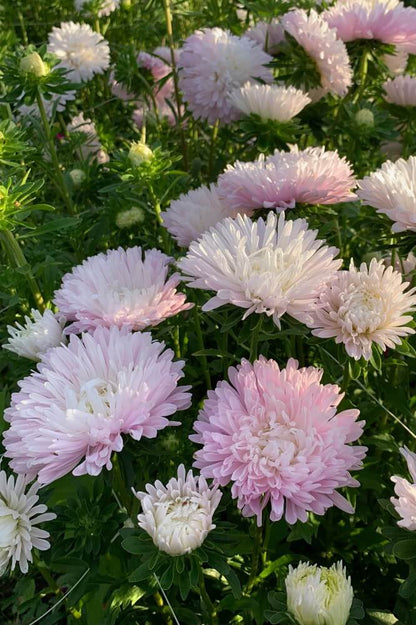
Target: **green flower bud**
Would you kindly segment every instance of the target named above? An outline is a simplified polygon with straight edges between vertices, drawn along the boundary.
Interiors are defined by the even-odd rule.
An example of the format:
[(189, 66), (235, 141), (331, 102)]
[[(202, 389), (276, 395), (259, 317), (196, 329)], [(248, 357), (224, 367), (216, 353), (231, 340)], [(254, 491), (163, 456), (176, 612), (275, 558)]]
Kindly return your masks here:
[(34, 52), (22, 58), (20, 62), (20, 71), (25, 74), (32, 74), (37, 77), (41, 77), (46, 76), (49, 72), (49, 68), (44, 62), (40, 56), (37, 52)]
[(128, 157), (131, 162), (133, 166), (139, 166), (142, 162), (146, 161), (150, 161), (153, 157), (153, 152), (145, 143), (141, 142), (132, 142), (129, 152)]
[(144, 219), (144, 213), (142, 209), (138, 207), (134, 207), (124, 211), (119, 212), (116, 217), (116, 224), (120, 229), (125, 228), (129, 228), (136, 224), (141, 223)]
[(372, 111), (368, 109), (365, 108), (360, 110), (356, 113), (355, 118), (356, 123), (360, 126), (364, 126), (370, 128), (374, 126), (374, 115)]
[(73, 184), (75, 188), (79, 188), (85, 179), (86, 175), (84, 171), (80, 169), (74, 169), (69, 172), (69, 175)]

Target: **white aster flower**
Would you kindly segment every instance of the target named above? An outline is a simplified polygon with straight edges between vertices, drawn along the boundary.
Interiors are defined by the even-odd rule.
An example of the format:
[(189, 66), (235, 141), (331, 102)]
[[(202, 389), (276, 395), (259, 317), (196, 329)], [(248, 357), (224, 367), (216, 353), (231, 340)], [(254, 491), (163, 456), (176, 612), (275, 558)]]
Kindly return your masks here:
[[(100, 8), (97, 14), (99, 18), (100, 17), (107, 16), (111, 14), (115, 10), (120, 6), (120, 0), (102, 0), (100, 4)], [(78, 12), (83, 11), (85, 4), (89, 4), (92, 2), (89, 0), (75, 0), (75, 7)]]
[(391, 479), (395, 484), (394, 490), (397, 498), (391, 497), (390, 501), (394, 506), (401, 519), (396, 523), (401, 527), (405, 528), (411, 531), (416, 530), (416, 454), (404, 447), (399, 450), (406, 460), (409, 472), (414, 482), (410, 483), (407, 479), (392, 475)]
[(389, 80), (384, 83), (383, 87), (386, 94), (384, 98), (387, 102), (405, 107), (416, 107), (416, 77), (406, 75), (398, 76), (392, 80)]
[(367, 361), (371, 358), (373, 342), (378, 344), (383, 351), (401, 344), (401, 338), (414, 333), (414, 329), (406, 325), (413, 320), (412, 314), (416, 309), (416, 301), (415, 288), (406, 291), (408, 283), (402, 281), (402, 276), (391, 267), (386, 267), (382, 260), (372, 259), (368, 268), (364, 262), (357, 271), (352, 261), (349, 271), (339, 271), (336, 279), (321, 293), (311, 326), (315, 328), (312, 333), (321, 338), (335, 337), (335, 343), (344, 343), (347, 354), (357, 360), (363, 356)]
[(74, 132), (84, 133), (85, 139), (83, 143), (79, 148), (78, 155), (81, 160), (87, 160), (89, 156), (96, 160), (100, 165), (109, 161), (109, 157), (105, 150), (103, 149), (94, 124), (90, 118), (84, 118), (83, 112), (71, 119), (71, 121), (67, 126), (67, 130), (70, 134)]
[(215, 295), (201, 308), (206, 312), (228, 303), (246, 309), (243, 319), (254, 312), (271, 316), (279, 328), (280, 317), (286, 313), (303, 322), (311, 319), (310, 312), (315, 306), (316, 299), (328, 280), (333, 278), (342, 261), (333, 259), (339, 250), (326, 246), (323, 241), (316, 239), (317, 231), (309, 230), (306, 220), (285, 221), (284, 211), (278, 217), (270, 211), (266, 222), (261, 218), (254, 222), (247, 216), (238, 215), (235, 219), (227, 218), (205, 232), (197, 242), (192, 242), (187, 255), (177, 263), (192, 287), (216, 291)]
[(392, 232), (399, 232), (408, 230), (416, 231), (416, 156), (411, 156), (407, 160), (400, 158), (395, 162), (387, 161), (376, 171), (358, 182), (359, 189), (356, 194), (364, 203), (377, 209), (378, 213), (386, 214), (393, 222)]
[(63, 22), (60, 27), (54, 27), (48, 37), (49, 42), (47, 48), (48, 52), (56, 55), (60, 60), (59, 67), (69, 70), (68, 79), (75, 82), (86, 81), (90, 80), (95, 74), (101, 74), (109, 67), (110, 61), (110, 52), (108, 42), (99, 34), (93, 31), (89, 25), (70, 22)]
[(309, 96), (302, 91), (293, 87), (288, 87), (277, 85), (261, 85), (246, 83), (242, 88), (234, 90), (231, 94), (230, 98), (235, 107), (246, 115), (254, 114), (258, 115), (263, 119), (275, 120), (281, 122), (287, 122), (299, 113), (305, 106), (311, 102)]
[[(51, 99), (46, 99), (43, 95), (42, 98), (45, 110), (48, 119), (51, 119), (54, 111), (59, 112), (64, 111), (68, 102), (75, 100), (76, 92), (72, 90), (61, 94), (53, 94)], [(40, 117), (40, 112), (37, 103), (34, 103), (30, 105), (21, 104), (16, 110), (16, 114), (21, 117)]]
[(300, 625), (346, 625), (348, 620), (353, 599), (353, 591), (350, 577), (347, 576), (341, 561), (329, 568), (302, 563), (294, 569), (290, 566), (285, 582), (286, 586), (288, 610)]
[[(212, 226), (214, 226), (225, 217), (235, 217), (240, 211), (230, 208), (228, 202), (220, 198), (217, 186), (212, 184), (208, 187), (204, 185), (185, 194), (181, 194), (177, 200), (172, 201), (168, 209), (162, 214), (163, 224), (180, 246), (188, 247), (191, 242), (196, 239)], [(252, 214), (251, 210), (241, 210), (247, 214)]]
[(392, 75), (397, 76), (402, 75), (406, 71), (409, 55), (405, 50), (403, 50), (397, 45), (394, 54), (386, 54), (382, 56), (382, 60), (385, 64)]
[(12, 572), (18, 563), (22, 573), (26, 573), (28, 569), (28, 563), (32, 561), (32, 549), (47, 550), (51, 546), (47, 540), (49, 533), (35, 526), (41, 523), (56, 519), (56, 514), (47, 512), (47, 507), (43, 504), (36, 505), (39, 498), (37, 494), (40, 486), (35, 482), (25, 494), (26, 481), (24, 476), (20, 475), (16, 477), (12, 476), (8, 478), (4, 471), (0, 471), (0, 575), (4, 573), (10, 561)]
[(222, 496), (217, 486), (210, 489), (204, 477), (194, 477), (191, 470), (186, 474), (184, 465), (182, 463), (178, 468), (177, 478), (171, 478), (165, 487), (158, 479), (154, 485), (146, 484), (146, 492), (133, 492), (141, 502), (143, 512), (138, 515), (138, 525), (151, 536), (155, 545), (161, 550), (173, 556), (177, 556), (189, 553), (199, 547), (204, 541), (207, 535), (215, 526), (212, 522), (213, 516)]
[(261, 46), (265, 52), (272, 54), (276, 52), (279, 44), (284, 40), (284, 31), (278, 19), (274, 18), (270, 22), (260, 21), (243, 33), (243, 37), (246, 37), (250, 39)]
[(41, 360), (42, 355), (51, 348), (67, 342), (63, 332), (63, 328), (65, 321), (63, 317), (58, 317), (48, 309), (42, 314), (37, 310), (31, 309), (32, 320), (29, 316), (25, 316), (25, 324), (16, 323), (16, 327), (11, 326), (7, 326), (10, 337), (6, 343), (2, 347), (19, 355), (37, 361)]

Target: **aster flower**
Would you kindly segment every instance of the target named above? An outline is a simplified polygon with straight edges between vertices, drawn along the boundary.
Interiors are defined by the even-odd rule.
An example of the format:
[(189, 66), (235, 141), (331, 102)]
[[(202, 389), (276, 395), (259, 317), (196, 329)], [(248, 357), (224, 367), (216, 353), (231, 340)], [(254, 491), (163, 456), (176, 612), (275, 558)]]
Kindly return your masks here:
[(179, 423), (170, 421), (166, 417), (190, 406), (189, 386), (177, 387), (178, 380), (183, 377), (183, 361), (173, 362), (173, 351), (164, 349), (164, 343), (153, 341), (150, 333), (132, 333), (112, 327), (96, 329), (92, 334), (72, 335), (68, 345), (49, 350), (35, 371), (19, 383), (20, 391), (12, 395), (11, 405), (5, 412), (5, 420), (11, 425), (4, 435), (5, 456), (11, 458), (10, 465), (17, 473), (26, 473), (31, 478), (38, 476), (39, 483), (49, 483), (72, 471), (74, 475), (98, 475), (104, 466), (111, 470), (111, 454), (123, 450), (123, 433), (138, 441), (143, 437), (154, 438), (161, 429)]
[(270, 504), (270, 521), (276, 521), (284, 517), (290, 525), (299, 520), (305, 523), (309, 511), (322, 516), (329, 507), (334, 505), (347, 512), (353, 512), (352, 505), (335, 489), (346, 486), (358, 486), (358, 482), (350, 476), (349, 470), (361, 468), (361, 462), (367, 448), (348, 445), (360, 437), (364, 423), (356, 421), (360, 411), (353, 409), (337, 413), (336, 409), (343, 397), (338, 386), (320, 383), (323, 371), (313, 367), (298, 369), (298, 362), (290, 358), (285, 369), (279, 369), (277, 362), (261, 357), (252, 364), (245, 359), (236, 368), (231, 367), (228, 372), (230, 382), (220, 381), (215, 390), (208, 392), (208, 397), (194, 425), (195, 434), (190, 437), (192, 441), (203, 446), (196, 452), (194, 465), (207, 478), (213, 478), (215, 484), (222, 486), (232, 482), (231, 493), (243, 515), (257, 517), (257, 524), (261, 526), (263, 510)]
[(221, 499), (222, 494), (216, 486), (209, 488), (207, 483), (203, 476), (195, 477), (191, 470), (185, 473), (185, 468), (183, 464), (178, 467), (177, 478), (171, 478), (165, 487), (158, 479), (154, 485), (146, 484), (146, 492), (133, 492), (140, 501), (143, 512), (138, 515), (138, 525), (149, 534), (157, 547), (172, 556), (180, 556), (191, 552), (202, 545), (207, 535), (216, 526), (212, 523), (213, 515)]
[(56, 515), (47, 511), (46, 505), (37, 503), (39, 499), (37, 493), (40, 486), (36, 483), (32, 484), (26, 493), (25, 489), (27, 484), (25, 477), (20, 475), (16, 477), (12, 476), (7, 477), (5, 471), (0, 471), (0, 575), (4, 574), (11, 560), (11, 570), (14, 572), (17, 562), (22, 573), (28, 573), (28, 563), (32, 561), (32, 549), (34, 548), (44, 551), (49, 549), (50, 545), (48, 541), (49, 533), (37, 527), (41, 523), (55, 519)]
[(92, 30), (90, 26), (86, 24), (75, 23), (71, 21), (62, 23), (60, 27), (54, 27), (48, 37), (49, 42), (47, 48), (48, 52), (56, 55), (60, 60), (59, 67), (69, 70), (68, 79), (75, 82), (86, 81), (90, 80), (95, 74), (101, 74), (109, 67), (110, 59), (110, 52), (108, 43), (101, 35)]
[(346, 42), (362, 39), (375, 39), (387, 44), (399, 45), (402, 51), (414, 54), (416, 53), (416, 9), (404, 6), (402, 2), (395, 0), (339, 0), (336, 4), (321, 14), (331, 28), (336, 30), (339, 38)]
[(351, 200), (357, 197), (349, 190), (355, 186), (355, 180), (351, 166), (344, 157), (340, 158), (337, 151), (326, 151), (323, 147), (309, 148), (301, 151), (293, 145), (290, 152), (278, 151), (266, 159), (262, 156), (255, 162), (244, 163), (237, 161), (233, 166), (229, 165), (218, 180), (219, 195), (234, 209), (276, 208), (280, 209), (293, 208), (297, 203), (314, 204), (332, 204)]
[(278, 46), (284, 39), (284, 31), (278, 19), (274, 18), (270, 22), (260, 21), (246, 31), (243, 35), (262, 47), (265, 52), (272, 54), (276, 52)]
[(109, 84), (112, 94), (116, 97), (126, 102), (131, 101), (135, 99), (135, 95), (128, 91), (128, 89), (120, 82), (116, 79), (114, 71), (111, 71), (109, 78)]
[(67, 126), (67, 130), (70, 134), (75, 132), (84, 134), (85, 140), (78, 150), (78, 155), (81, 160), (86, 160), (91, 157), (101, 164), (105, 163), (109, 161), (109, 157), (105, 150), (103, 149), (94, 124), (90, 118), (84, 118), (83, 112), (71, 119), (70, 123)]
[(353, 599), (353, 591), (350, 577), (347, 576), (341, 561), (329, 568), (301, 563), (295, 568), (289, 565), (289, 572), (285, 580), (288, 611), (294, 617), (299, 625), (310, 625), (314, 624), (331, 625), (346, 625), (349, 617)]
[[(101, 0), (100, 8), (97, 14), (99, 18), (100, 17), (108, 16), (109, 15), (120, 6), (120, 0)], [(91, 0), (75, 0), (75, 9), (80, 12), (84, 10), (84, 5), (91, 4)]]
[(211, 28), (197, 31), (186, 40), (183, 46), (179, 64), (180, 68), (179, 81), (184, 100), (195, 118), (207, 120), (212, 124), (219, 120), (225, 123), (229, 123), (239, 117), (239, 111), (231, 104), (230, 95), (233, 90), (257, 79), (266, 82), (271, 82), (273, 78), (271, 71), (264, 66), (271, 61), (272, 57), (265, 53), (260, 46), (247, 38), (239, 38), (219, 28)]
[(228, 203), (219, 197), (217, 186), (212, 184), (208, 187), (204, 185), (185, 194), (181, 194), (178, 199), (171, 202), (169, 207), (162, 215), (164, 226), (180, 245), (186, 247), (212, 226), (214, 226), (225, 217), (232, 217), (237, 216), (238, 212), (229, 208)]
[(407, 65), (409, 56), (407, 52), (403, 50), (397, 45), (394, 54), (386, 54), (382, 56), (382, 60), (387, 67), (390, 73), (395, 76), (398, 76), (404, 73), (406, 70)]
[(287, 122), (299, 113), (311, 100), (308, 95), (296, 88), (276, 85), (260, 85), (247, 83), (242, 87), (232, 92), (230, 98), (233, 105), (245, 115), (255, 114), (260, 116), (263, 119), (269, 119), (281, 122)]
[(315, 62), (321, 77), (321, 85), (325, 90), (343, 97), (347, 92), (352, 83), (352, 71), (347, 51), (343, 42), (337, 38), (336, 31), (328, 26), (326, 22), (312, 9), (309, 14), (304, 9), (298, 9), (287, 12), (281, 19), (282, 26), (304, 49), (307, 55)]
[(405, 160), (400, 158), (395, 162), (387, 161), (377, 170), (358, 182), (359, 189), (356, 194), (366, 204), (376, 208), (378, 213), (384, 214), (393, 221), (392, 232), (412, 231), (416, 230), (416, 157), (412, 156)]
[(42, 315), (38, 310), (32, 309), (31, 314), (32, 318), (25, 316), (25, 324), (16, 323), (16, 327), (11, 326), (7, 326), (8, 331), (10, 336), (7, 343), (2, 346), (2, 347), (19, 355), (36, 361), (41, 359), (42, 355), (49, 349), (66, 342), (66, 339), (63, 330), (66, 320), (62, 317), (59, 318), (48, 309)]
[[(72, 90), (61, 94), (52, 94), (51, 99), (47, 99), (43, 96), (41, 96), (43, 101), (44, 106), (47, 117), (51, 119), (54, 111), (59, 112), (64, 111), (68, 102), (75, 100), (76, 92)], [(16, 114), (22, 117), (40, 117), (39, 109), (36, 103), (29, 105), (22, 104), (16, 108)]]
[(404, 76), (398, 76), (392, 80), (389, 80), (384, 83), (383, 87), (386, 94), (384, 97), (387, 102), (401, 106), (408, 107), (406, 106), (416, 107), (416, 77), (406, 75)]
[(138, 207), (132, 207), (132, 208), (119, 212), (116, 217), (116, 225), (121, 229), (125, 228), (129, 228), (144, 221), (145, 216), (142, 208)]
[(243, 319), (252, 313), (265, 314), (272, 317), (275, 324), (280, 327), (280, 317), (286, 313), (301, 321), (309, 318), (317, 296), (323, 288), (325, 283), (333, 278), (342, 261), (333, 259), (338, 249), (324, 245), (323, 241), (316, 239), (317, 231), (309, 230), (306, 220), (299, 219), (285, 222), (284, 212), (278, 217), (270, 212), (266, 222), (260, 218), (256, 223), (246, 216), (239, 215), (234, 219), (226, 218), (201, 236), (198, 242), (192, 242), (186, 256), (177, 263), (192, 287), (216, 291), (215, 295), (201, 308), (206, 312), (228, 303), (246, 309)]
[(90, 257), (63, 277), (61, 288), (55, 292), (55, 303), (68, 320), (74, 322), (66, 329), (67, 333), (78, 332), (86, 330), (90, 331), (99, 326), (111, 327), (115, 326), (132, 330), (141, 330), (149, 326), (156, 326), (167, 318), (192, 307), (192, 303), (186, 303), (186, 295), (175, 290), (181, 279), (178, 272), (167, 278), (171, 258), (156, 249), (146, 250), (143, 255), (141, 247), (133, 247), (126, 250), (120, 248)]
[(395, 484), (394, 490), (397, 498), (393, 497), (390, 500), (401, 519), (397, 522), (398, 526), (405, 528), (411, 531), (416, 530), (416, 454), (404, 447), (399, 450), (406, 460), (409, 472), (412, 478), (412, 483), (406, 479), (398, 476), (392, 476), (391, 479)]
[(406, 291), (408, 283), (402, 281), (401, 274), (386, 266), (383, 262), (372, 259), (368, 268), (364, 262), (357, 271), (352, 261), (349, 271), (340, 271), (334, 281), (323, 290), (318, 300), (318, 304), (311, 327), (315, 328), (312, 333), (321, 338), (335, 337), (336, 343), (344, 343), (347, 354), (357, 360), (363, 357), (367, 360), (371, 359), (373, 342), (380, 346), (383, 351), (401, 344), (401, 338), (414, 333), (414, 329), (405, 325), (412, 321), (412, 314), (416, 309), (416, 288)]

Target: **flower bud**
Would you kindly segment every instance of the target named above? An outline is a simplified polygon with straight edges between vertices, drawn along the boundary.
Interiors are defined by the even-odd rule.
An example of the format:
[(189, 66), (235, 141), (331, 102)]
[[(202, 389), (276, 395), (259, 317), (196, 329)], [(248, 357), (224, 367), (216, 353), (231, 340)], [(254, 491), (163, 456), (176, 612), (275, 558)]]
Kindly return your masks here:
[(287, 596), (287, 605), (289, 613), (293, 616), (300, 625), (346, 625), (349, 617), (353, 598), (353, 591), (349, 577), (347, 577), (341, 561), (329, 568), (302, 563), (294, 569), (289, 565), (289, 572), (285, 580)]
[(73, 184), (74, 188), (79, 188), (85, 179), (86, 175), (84, 171), (80, 169), (74, 169), (69, 172), (69, 175)]
[(145, 143), (141, 142), (132, 142), (129, 152), (128, 157), (131, 162), (133, 166), (139, 166), (142, 162), (146, 161), (150, 161), (153, 157), (153, 152)]
[(119, 212), (116, 216), (116, 224), (120, 229), (125, 228), (129, 228), (136, 224), (141, 223), (144, 219), (144, 213), (142, 209), (138, 207), (131, 207), (133, 208), (123, 211)]
[(49, 69), (40, 56), (37, 52), (34, 52), (22, 58), (20, 62), (20, 72), (27, 74), (32, 74), (37, 77), (41, 77), (45, 76), (49, 73)]
[(370, 128), (374, 126), (374, 116), (373, 112), (369, 109), (363, 108), (356, 113), (355, 118), (356, 123), (360, 126), (364, 126), (368, 128)]

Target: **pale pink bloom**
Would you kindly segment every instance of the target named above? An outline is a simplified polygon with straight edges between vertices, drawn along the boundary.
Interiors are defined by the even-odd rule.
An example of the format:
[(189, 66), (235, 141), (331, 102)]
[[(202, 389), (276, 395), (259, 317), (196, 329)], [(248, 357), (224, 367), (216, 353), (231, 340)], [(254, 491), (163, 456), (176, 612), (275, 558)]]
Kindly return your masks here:
[(388, 267), (380, 260), (372, 259), (369, 266), (363, 263), (356, 269), (352, 261), (349, 270), (338, 272), (337, 277), (322, 292), (318, 300), (311, 327), (315, 328), (312, 333), (321, 338), (335, 337), (335, 343), (343, 343), (349, 356), (357, 360), (363, 357), (367, 360), (371, 359), (373, 342), (379, 345), (383, 351), (401, 344), (401, 338), (414, 333), (414, 329), (406, 325), (413, 320), (412, 314), (416, 309), (416, 289), (406, 290), (409, 282), (403, 282), (401, 274)]
[(275, 120), (281, 122), (287, 122), (300, 113), (306, 105), (311, 102), (309, 96), (302, 91), (291, 86), (287, 87), (279, 85), (262, 85), (247, 83), (242, 87), (231, 92), (231, 100), (234, 106), (245, 115), (255, 114), (260, 116), (263, 119)]
[[(136, 59), (139, 66), (144, 68), (151, 72), (155, 84), (153, 88), (153, 99), (147, 102), (142, 99), (136, 102), (140, 107), (133, 112), (133, 120), (140, 129), (145, 115), (152, 117), (156, 115), (161, 118), (167, 118), (169, 124), (173, 126), (176, 122), (175, 115), (177, 111), (177, 107), (174, 95), (174, 82), (172, 77), (166, 78), (172, 71), (171, 62), (171, 52), (169, 48), (165, 47), (159, 47), (154, 50), (152, 54), (145, 52), (140, 52)], [(180, 58), (180, 51), (175, 49), (175, 62), (178, 63)], [(151, 110), (156, 106), (156, 111)], [(164, 81), (161, 86), (160, 81)]]
[[(110, 15), (112, 12), (118, 8), (120, 4), (120, 0), (101, 0), (100, 7), (97, 13), (98, 17), (102, 17)], [(79, 12), (84, 11), (84, 5), (89, 3), (92, 0), (75, 0), (75, 9)]]
[[(394, 264), (393, 269), (398, 272), (402, 274), (406, 281), (410, 281), (412, 277), (412, 273), (416, 270), (416, 257), (412, 251), (408, 253), (407, 258), (402, 258), (401, 256), (395, 255)], [(391, 257), (390, 255), (382, 259), (386, 266), (391, 266)]]
[(278, 19), (274, 18), (270, 23), (264, 21), (260, 21), (243, 33), (243, 37), (246, 37), (253, 41), (262, 47), (265, 52), (272, 54), (276, 52), (279, 44), (284, 40), (284, 31)]
[(399, 232), (408, 230), (416, 231), (416, 156), (411, 156), (407, 160), (400, 158), (395, 162), (387, 161), (377, 170), (358, 182), (359, 189), (356, 194), (366, 204), (376, 208), (378, 213), (384, 214), (393, 221), (392, 232)]
[(398, 76), (391, 80), (386, 81), (383, 86), (385, 93), (384, 99), (388, 102), (399, 106), (410, 107), (416, 107), (416, 77), (405, 75), (403, 76)]
[(47, 48), (48, 52), (56, 55), (60, 60), (59, 67), (69, 70), (67, 75), (68, 79), (75, 82), (82, 81), (88, 81), (96, 74), (101, 74), (109, 67), (110, 61), (110, 51), (108, 43), (101, 35), (94, 31), (89, 25), (71, 22), (67, 22), (61, 23), (60, 27), (53, 27), (51, 32), (48, 36), (49, 43)]
[(81, 160), (87, 160), (90, 156), (94, 160), (96, 160), (100, 165), (109, 161), (109, 156), (102, 146), (96, 130), (95, 125), (90, 118), (84, 118), (84, 114), (81, 113), (70, 120), (70, 122), (67, 126), (67, 130), (70, 134), (75, 132), (84, 134), (85, 138), (84, 141), (78, 150), (78, 155)]
[(232, 209), (276, 208), (281, 210), (294, 207), (298, 203), (313, 204), (331, 204), (353, 200), (356, 196), (350, 191), (356, 184), (351, 166), (345, 157), (340, 157), (337, 151), (327, 151), (322, 147), (299, 149), (293, 145), (290, 152), (277, 151), (266, 159), (262, 156), (255, 162), (244, 163), (237, 161), (233, 166), (229, 165), (218, 180), (219, 193)]
[(24, 320), (24, 325), (18, 322), (13, 326), (7, 325), (9, 336), (8, 342), (2, 345), (2, 348), (10, 351), (22, 356), (36, 361), (41, 360), (44, 353), (49, 349), (67, 341), (63, 331), (66, 319), (54, 314), (50, 309), (46, 309), (43, 314), (39, 311), (35, 309), (31, 309), (31, 317), (25, 315)]
[(339, 37), (345, 42), (361, 39), (375, 39), (388, 44), (399, 45), (403, 51), (414, 54), (416, 53), (416, 9), (404, 6), (402, 2), (395, 0), (339, 0), (336, 4), (321, 15), (327, 21), (330, 27), (335, 28)]
[[(187, 247), (191, 242), (196, 239), (212, 226), (214, 226), (225, 217), (234, 217), (239, 213), (231, 209), (226, 201), (220, 199), (216, 185), (212, 184), (208, 187), (204, 185), (185, 194), (180, 195), (178, 199), (171, 202), (166, 212), (162, 213), (163, 224), (170, 233), (181, 246)], [(247, 211), (251, 214), (252, 211)]]
[(28, 563), (33, 562), (32, 553), (33, 547), (42, 551), (50, 549), (48, 532), (37, 527), (37, 525), (55, 519), (56, 515), (47, 511), (47, 505), (37, 503), (40, 497), (37, 495), (40, 485), (34, 482), (26, 492), (27, 481), (25, 476), (20, 475), (16, 477), (6, 475), (5, 471), (0, 471), (0, 575), (4, 574), (11, 560), (11, 571), (15, 571), (17, 562), (22, 573), (28, 573)]
[(192, 242), (186, 256), (178, 262), (191, 287), (215, 291), (215, 295), (201, 309), (205, 311), (213, 310), (227, 303), (231, 303), (246, 310), (243, 319), (253, 312), (273, 317), (273, 321), (280, 327), (280, 317), (286, 313), (301, 321), (309, 318), (317, 297), (327, 281), (333, 278), (342, 261), (334, 259), (338, 249), (324, 245), (324, 241), (316, 239), (317, 231), (309, 230), (306, 220), (300, 219), (285, 222), (284, 212), (278, 217), (270, 211), (266, 223), (261, 217), (256, 223), (245, 215), (239, 215), (234, 219), (226, 218), (201, 236), (198, 242)]
[(290, 358), (285, 369), (279, 369), (277, 362), (261, 357), (252, 364), (244, 359), (239, 366), (228, 369), (230, 383), (221, 380), (214, 391), (208, 391), (208, 397), (194, 424), (195, 434), (190, 437), (192, 441), (203, 446), (196, 453), (194, 466), (200, 469), (202, 475), (222, 486), (232, 483), (231, 495), (238, 500), (238, 506), (244, 516), (257, 516), (257, 524), (261, 526), (263, 510), (270, 504), (270, 521), (276, 521), (284, 517), (288, 523), (305, 522), (309, 512), (320, 515), (334, 505), (349, 513), (353, 513), (353, 507), (336, 489), (347, 486), (359, 486), (358, 482), (350, 476), (349, 471), (359, 469), (367, 448), (348, 445), (361, 436), (364, 423), (356, 421), (360, 411), (351, 409), (337, 413), (337, 407), (343, 397), (338, 386), (320, 383), (323, 371), (314, 367), (298, 369), (298, 362)]
[(166, 485), (157, 480), (154, 485), (146, 484), (146, 492), (133, 492), (141, 503), (142, 513), (138, 515), (138, 525), (150, 535), (155, 545), (161, 550), (172, 556), (178, 556), (190, 553), (201, 546), (210, 531), (216, 527), (212, 522), (214, 513), (221, 499), (222, 495), (217, 486), (210, 489), (204, 477), (200, 476), (195, 477), (190, 469), (187, 474), (182, 463), (178, 468), (177, 477), (171, 478)]
[(212, 124), (218, 120), (227, 123), (239, 118), (240, 113), (233, 105), (230, 99), (230, 95), (233, 90), (257, 79), (266, 82), (272, 82), (273, 76), (271, 70), (265, 67), (272, 59), (261, 47), (246, 37), (241, 38), (219, 28), (211, 28), (197, 31), (185, 40), (182, 50), (179, 64), (180, 68), (179, 80), (184, 99), (195, 118), (207, 120)]
[(114, 326), (131, 330), (141, 330), (149, 326), (156, 326), (167, 318), (192, 307), (191, 303), (186, 303), (186, 296), (176, 290), (181, 278), (177, 272), (168, 279), (169, 265), (172, 259), (156, 249), (147, 250), (143, 253), (141, 248), (136, 246), (125, 250), (120, 247), (88, 258), (63, 277), (61, 288), (55, 292), (55, 303), (68, 320), (74, 322), (66, 329), (66, 333), (90, 331), (99, 326), (109, 327)]
[(405, 528), (411, 531), (416, 530), (416, 454), (404, 447), (399, 450), (406, 460), (413, 482), (411, 484), (407, 479), (392, 475), (391, 479), (395, 484), (394, 490), (398, 498), (392, 497), (390, 499), (401, 519), (397, 522), (398, 526)]
[(398, 160), (401, 156), (403, 152), (403, 143), (397, 139), (393, 141), (385, 141), (381, 142), (380, 147), (380, 151), (383, 155), (385, 157), (390, 160), (394, 162)]
[(109, 84), (112, 94), (122, 100), (128, 102), (137, 99), (135, 95), (128, 91), (128, 90), (122, 83), (117, 81), (114, 71), (111, 71), (109, 78)]
[(189, 386), (178, 387), (177, 383), (183, 376), (183, 361), (173, 362), (173, 351), (164, 349), (164, 343), (153, 341), (150, 333), (131, 333), (116, 327), (107, 328), (99, 327), (91, 334), (71, 335), (69, 344), (49, 350), (35, 372), (19, 382), (20, 391), (12, 395), (11, 406), (5, 412), (5, 419), (11, 426), (4, 434), (5, 456), (11, 458), (10, 465), (17, 473), (27, 473), (30, 478), (38, 477), (40, 483), (49, 483), (72, 471), (74, 475), (98, 475), (104, 466), (109, 470), (112, 466), (111, 454), (123, 450), (123, 433), (138, 441), (143, 437), (154, 438), (161, 429), (179, 423), (170, 421), (166, 417), (190, 406)]
[(388, 68), (390, 73), (395, 76), (403, 74), (406, 70), (409, 54), (398, 46), (396, 46), (396, 51), (392, 54), (386, 54), (382, 56), (382, 60)]
[(315, 62), (321, 77), (321, 86), (328, 91), (343, 97), (347, 92), (352, 83), (352, 70), (345, 45), (337, 36), (336, 31), (332, 28), (312, 9), (309, 14), (302, 9), (288, 11), (281, 19), (281, 23), (285, 31), (289, 33)]

